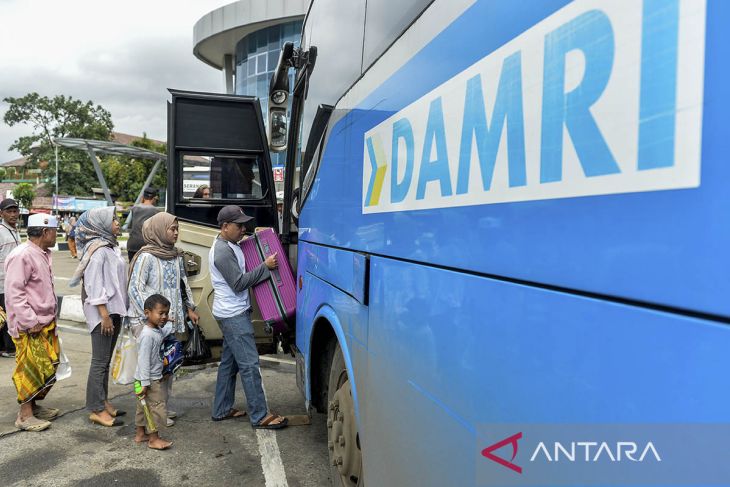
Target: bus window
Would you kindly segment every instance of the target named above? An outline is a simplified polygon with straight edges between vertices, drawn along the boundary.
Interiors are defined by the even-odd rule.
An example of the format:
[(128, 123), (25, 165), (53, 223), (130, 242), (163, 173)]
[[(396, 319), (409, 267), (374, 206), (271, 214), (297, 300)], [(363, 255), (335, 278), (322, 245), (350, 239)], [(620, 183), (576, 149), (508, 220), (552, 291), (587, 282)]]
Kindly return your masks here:
[(318, 169), (325, 138), (326, 129), (334, 108), (327, 105), (321, 105), (318, 110), (313, 122), (309, 138), (303, 158), (301, 170), (302, 179), (299, 206), (300, 210), (304, 204), (307, 195)]
[(329, 105), (320, 105), (314, 118), (310, 131), (309, 137), (306, 143), (306, 148), (302, 160), (302, 175), (306, 174), (314, 156), (315, 151), (319, 146), (333, 110), (333, 107)]
[(305, 22), (302, 48), (307, 51), (310, 46), (316, 46), (318, 51), (318, 60), (309, 80), (308, 94), (304, 108), (302, 131), (300, 135), (304, 145), (309, 138), (309, 132), (318, 107), (322, 104), (335, 105), (341, 96), (361, 75), (362, 50), (363, 44), (361, 34), (353, 35), (353, 33), (362, 32), (365, 19), (365, 2), (361, 0), (343, 2), (336, 0), (321, 0), (310, 12)]
[(399, 0), (397, 9), (393, 8), (392, 2), (387, 0), (368, 0), (366, 8), (366, 17), (362, 71), (366, 71), (369, 67), (400, 35), (426, 7), (430, 4), (433, 0)]
[[(183, 199), (198, 198), (204, 198), (228, 200), (242, 200), (261, 199), (264, 195), (257, 158), (182, 154), (183, 177), (181, 181)], [(204, 190), (206, 185), (210, 190), (207, 197), (202, 194), (195, 196), (196, 191)]]
[[(202, 193), (205, 187), (210, 188), (210, 157), (191, 155), (184, 155), (182, 162), (183, 169), (182, 186), (182, 199), (196, 198), (196, 193)], [(208, 198), (212, 197), (209, 190), (208, 192)]]

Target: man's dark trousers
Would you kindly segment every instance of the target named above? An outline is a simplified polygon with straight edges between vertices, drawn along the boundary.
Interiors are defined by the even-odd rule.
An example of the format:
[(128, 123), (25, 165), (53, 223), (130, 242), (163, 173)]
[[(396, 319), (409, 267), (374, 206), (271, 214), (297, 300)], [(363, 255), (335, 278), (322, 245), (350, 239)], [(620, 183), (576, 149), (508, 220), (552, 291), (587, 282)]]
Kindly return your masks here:
[[(15, 345), (11, 337), (8, 332), (8, 327), (7, 322), (0, 332), (0, 351), (11, 353), (16, 353)], [(0, 295), (0, 307), (1, 305), (4, 311), (5, 308), (5, 304), (4, 293)]]

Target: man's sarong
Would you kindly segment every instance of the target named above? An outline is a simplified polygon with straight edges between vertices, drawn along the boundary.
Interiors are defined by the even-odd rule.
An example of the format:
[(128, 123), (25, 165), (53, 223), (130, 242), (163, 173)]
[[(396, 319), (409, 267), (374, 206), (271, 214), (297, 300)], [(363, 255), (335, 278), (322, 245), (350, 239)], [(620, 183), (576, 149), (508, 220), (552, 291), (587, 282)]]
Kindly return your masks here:
[(56, 334), (56, 323), (54, 321), (47, 325), (38, 333), (33, 334), (27, 333), (20, 333), (19, 339), (13, 338), (16, 348), (16, 367), (12, 378), (18, 394), (18, 403), (22, 404), (32, 400), (38, 400), (43, 399), (56, 381), (56, 372), (59, 362), (60, 347), (58, 338)]

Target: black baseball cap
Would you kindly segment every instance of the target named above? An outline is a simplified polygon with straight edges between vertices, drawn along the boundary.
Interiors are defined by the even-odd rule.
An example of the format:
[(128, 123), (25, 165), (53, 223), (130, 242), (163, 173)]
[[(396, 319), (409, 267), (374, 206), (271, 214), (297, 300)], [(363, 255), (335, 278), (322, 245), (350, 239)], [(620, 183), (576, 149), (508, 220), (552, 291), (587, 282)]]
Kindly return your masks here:
[(238, 206), (234, 205), (229, 205), (222, 208), (219, 213), (217, 217), (218, 224), (221, 225), (224, 223), (245, 223), (253, 219), (253, 217), (246, 215), (242, 209)]
[(145, 188), (143, 192), (143, 196), (147, 198), (152, 198), (158, 195), (158, 188), (149, 187)]
[(6, 198), (0, 202), (0, 210), (5, 210), (9, 208), (18, 207), (19, 207), (18, 203), (14, 199), (10, 198)]

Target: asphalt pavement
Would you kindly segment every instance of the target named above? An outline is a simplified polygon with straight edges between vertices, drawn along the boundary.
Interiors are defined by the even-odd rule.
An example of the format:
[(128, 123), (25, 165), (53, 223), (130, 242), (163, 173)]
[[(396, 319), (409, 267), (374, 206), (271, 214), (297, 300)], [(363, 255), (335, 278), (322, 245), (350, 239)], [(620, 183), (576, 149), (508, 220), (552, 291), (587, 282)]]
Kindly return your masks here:
[[(175, 426), (164, 431), (163, 436), (175, 443), (170, 451), (154, 451), (133, 442), (135, 398), (130, 386), (110, 385), (110, 398), (116, 407), (127, 411), (124, 426), (109, 428), (91, 424), (84, 406), (86, 385), (90, 356), (90, 342), (85, 324), (62, 321), (58, 330), (73, 370), (71, 377), (56, 384), (43, 403), (48, 406), (61, 408), (62, 414), (47, 431), (36, 433), (17, 431), (13, 424), (18, 410), (15, 391), (11, 378), (15, 360), (0, 357), (0, 401), (0, 486), (206, 486), (210, 485), (251, 486), (329, 486), (325, 415), (314, 413), (310, 425), (292, 426), (276, 432), (252, 429), (247, 418), (214, 422), (210, 418), (218, 364), (182, 369), (176, 378), (169, 407), (180, 415)], [(304, 401), (296, 386), (295, 367), (289, 356), (265, 356), (261, 363), (265, 389), (270, 409), (284, 415), (305, 415)], [(53, 254), (57, 294), (78, 294), (78, 290), (68, 289), (67, 282), (77, 262), (66, 252), (57, 252)], [(245, 400), (238, 384), (236, 407), (245, 410)]]

